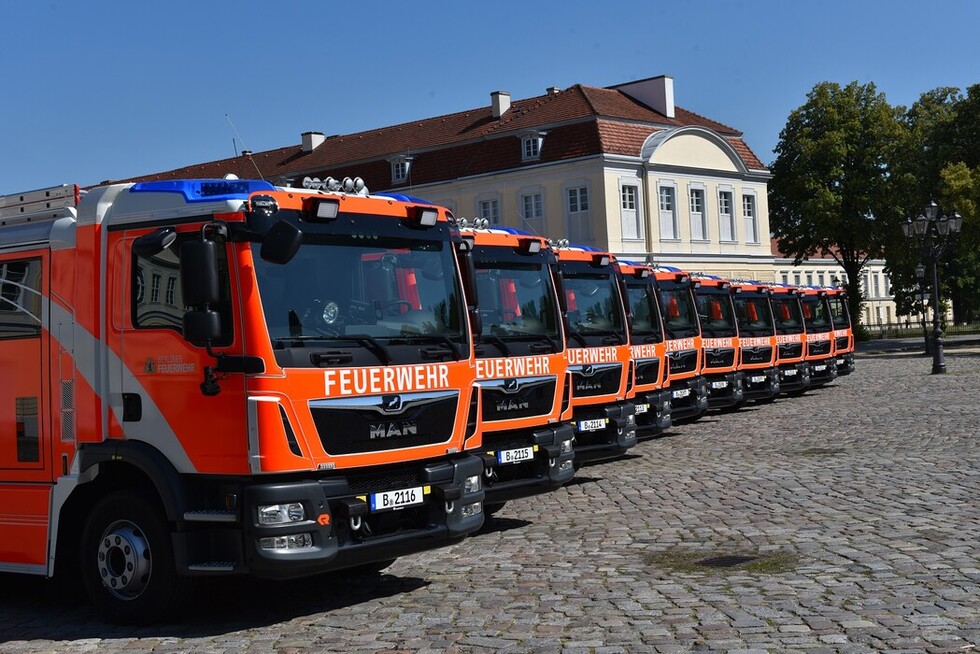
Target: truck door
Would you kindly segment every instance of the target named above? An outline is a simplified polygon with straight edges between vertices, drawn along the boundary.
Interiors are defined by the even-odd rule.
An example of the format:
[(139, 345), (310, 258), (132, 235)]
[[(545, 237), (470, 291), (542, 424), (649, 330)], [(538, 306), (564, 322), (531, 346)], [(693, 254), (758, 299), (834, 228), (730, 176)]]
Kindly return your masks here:
[[(120, 436), (149, 443), (164, 454), (180, 472), (247, 473), (247, 436), (244, 374), (236, 373), (221, 375), (213, 371), (217, 360), (203, 347), (197, 347), (185, 340), (182, 333), (184, 309), (180, 284), (180, 246), (191, 239), (201, 238), (199, 227), (179, 232), (177, 241), (170, 247), (153, 255), (135, 255), (131, 247), (134, 239), (153, 230), (146, 229), (124, 232), (122, 284), (112, 297), (118, 309), (109, 311), (122, 323), (119, 335), (119, 384), (122, 392), (121, 405), (115, 409), (121, 417)], [(216, 308), (221, 316), (223, 334), (212, 345), (215, 352), (240, 355), (243, 351), (239, 302), (233, 298), (227, 243), (219, 243), (221, 275), (221, 300)], [(208, 380), (216, 382), (217, 394), (204, 394), (201, 384)]]
[(46, 555), (48, 512), (48, 500), (52, 482), (51, 445), (48, 432), (47, 399), (49, 338), (42, 310), (47, 304), (42, 300), (47, 294), (47, 254), (43, 252), (0, 254), (0, 370), (5, 371), (0, 377), (0, 569), (43, 573)]

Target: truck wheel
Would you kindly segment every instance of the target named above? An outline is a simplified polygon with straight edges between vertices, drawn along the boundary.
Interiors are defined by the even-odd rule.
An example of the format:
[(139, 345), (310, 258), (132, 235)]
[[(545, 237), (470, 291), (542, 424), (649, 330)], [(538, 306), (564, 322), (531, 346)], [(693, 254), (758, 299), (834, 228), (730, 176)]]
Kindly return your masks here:
[(182, 599), (190, 590), (192, 579), (177, 576), (170, 537), (163, 517), (154, 505), (131, 491), (118, 491), (105, 497), (95, 505), (85, 525), (80, 552), (80, 572), (87, 593), (103, 616), (109, 621), (127, 624), (145, 624), (162, 620), (183, 604)]
[(498, 502), (496, 503), (484, 503), (483, 511), (486, 516), (492, 517), (505, 507), (506, 502)]

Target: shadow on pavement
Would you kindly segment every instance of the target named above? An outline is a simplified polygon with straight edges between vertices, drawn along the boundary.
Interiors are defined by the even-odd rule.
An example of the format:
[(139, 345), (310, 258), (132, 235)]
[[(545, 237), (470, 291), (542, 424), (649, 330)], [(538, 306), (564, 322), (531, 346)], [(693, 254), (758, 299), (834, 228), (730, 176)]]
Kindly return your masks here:
[(80, 598), (71, 602), (53, 586), (52, 582), (26, 575), (0, 574), (0, 645), (14, 641), (46, 641), (45, 650), (62, 641), (96, 638), (200, 638), (257, 628), (419, 590), (430, 584), (426, 579), (375, 573), (349, 576), (338, 572), (289, 581), (272, 581), (243, 577), (202, 580), (178, 622), (138, 627), (107, 624)]
[(515, 529), (521, 529), (533, 523), (531, 521), (514, 518), (504, 518), (495, 516), (484, 521), (484, 525), (474, 534), (476, 536), (509, 531)]

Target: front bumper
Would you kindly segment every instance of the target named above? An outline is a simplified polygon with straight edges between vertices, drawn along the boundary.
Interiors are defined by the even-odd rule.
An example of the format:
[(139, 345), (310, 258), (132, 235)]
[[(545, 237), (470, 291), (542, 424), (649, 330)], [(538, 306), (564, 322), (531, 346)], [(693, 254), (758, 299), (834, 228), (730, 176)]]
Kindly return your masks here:
[[(392, 466), (314, 479), (272, 481), (255, 485), (244, 479), (238, 490), (241, 503), (228, 519), (216, 524), (192, 524), (174, 534), (175, 554), (181, 571), (188, 574), (246, 573), (265, 578), (287, 579), (381, 561), (457, 543), (484, 524), (482, 505), (485, 495), (482, 486), (483, 462), (475, 455), (461, 455), (454, 458), (409, 466)], [(259, 524), (258, 507), (278, 504), (302, 505), (303, 519), (275, 525)], [(382, 509), (378, 505), (393, 492), (420, 498), (419, 502), (397, 509)], [(480, 487), (466, 489), (466, 479), (481, 478)]]
[(811, 385), (816, 386), (823, 385), (834, 381), (838, 376), (838, 371), (836, 357), (810, 362), (811, 376)]
[(677, 424), (680, 420), (694, 419), (702, 415), (708, 408), (708, 389), (706, 377), (699, 375), (688, 379), (673, 382), (667, 390), (670, 394), (672, 423)]
[(707, 386), (708, 398), (708, 409), (714, 409), (730, 407), (738, 404), (744, 400), (744, 374), (740, 371), (721, 374), (705, 374)]
[(669, 391), (665, 389), (651, 391), (639, 392), (633, 401), (636, 420), (637, 434), (639, 438), (649, 438), (661, 434), (672, 426), (672, 408)]
[(810, 374), (810, 367), (808, 362), (803, 361), (795, 363), (779, 365), (779, 384), (781, 393), (803, 392), (811, 387)]
[(573, 427), (575, 434), (575, 464), (618, 457), (637, 444), (636, 426), (633, 402), (618, 402), (614, 404), (578, 407), (573, 411)]
[(546, 426), (533, 430), (515, 430), (504, 432), (484, 432), (484, 451), (479, 454), (483, 464), (485, 500), (489, 505), (547, 492), (558, 488), (572, 479), (574, 472), (574, 451), (575, 432), (570, 423)]
[(767, 400), (779, 394), (781, 388), (779, 370), (775, 367), (770, 368), (749, 370), (743, 371), (745, 375), (744, 384), (744, 396), (746, 400), (756, 401), (757, 400)]
[(839, 376), (845, 376), (851, 374), (855, 369), (855, 361), (854, 354), (849, 352), (842, 355), (838, 355), (836, 360), (837, 366), (837, 371)]

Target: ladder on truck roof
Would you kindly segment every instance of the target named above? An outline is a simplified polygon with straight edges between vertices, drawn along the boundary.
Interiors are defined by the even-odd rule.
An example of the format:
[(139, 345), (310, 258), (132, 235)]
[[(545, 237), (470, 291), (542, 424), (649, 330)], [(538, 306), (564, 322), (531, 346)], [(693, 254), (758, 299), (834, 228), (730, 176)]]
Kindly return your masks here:
[(20, 193), (0, 196), (0, 227), (39, 221), (56, 219), (67, 214), (63, 209), (76, 207), (83, 193), (77, 185), (66, 184), (57, 186)]

